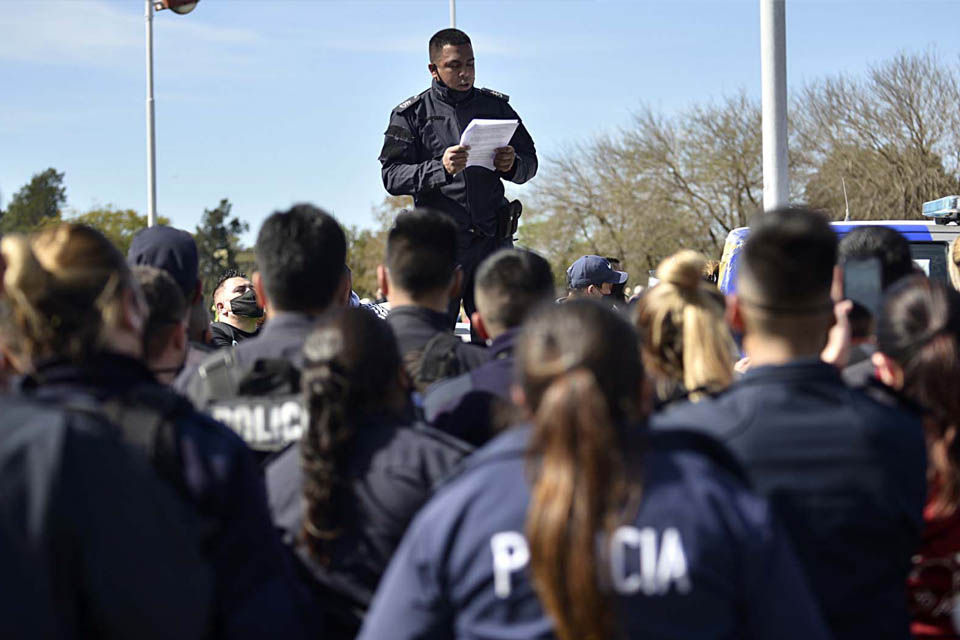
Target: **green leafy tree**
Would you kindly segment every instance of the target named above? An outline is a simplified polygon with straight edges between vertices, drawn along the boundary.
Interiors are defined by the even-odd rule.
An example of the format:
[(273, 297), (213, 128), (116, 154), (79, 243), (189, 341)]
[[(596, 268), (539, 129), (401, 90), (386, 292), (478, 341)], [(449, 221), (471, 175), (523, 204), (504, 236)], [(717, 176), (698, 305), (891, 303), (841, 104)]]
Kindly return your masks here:
[[(99, 230), (112, 241), (125, 256), (128, 251), (134, 235), (139, 231), (147, 226), (147, 217), (131, 209), (115, 209), (110, 204), (105, 207), (92, 209), (84, 213), (75, 214), (69, 218), (70, 222), (84, 224)], [(157, 219), (159, 224), (166, 225), (170, 223), (169, 219), (161, 216)]]
[(23, 186), (11, 199), (0, 220), (0, 232), (30, 232), (49, 224), (60, 220), (62, 206), (66, 201), (66, 189), (63, 183), (64, 173), (50, 168), (42, 172), (34, 175), (29, 183)]
[(381, 204), (374, 208), (373, 213), (377, 223), (377, 227), (362, 229), (353, 225), (345, 229), (348, 242), (347, 264), (351, 268), (354, 291), (361, 297), (376, 298), (377, 287), (376, 267), (384, 261), (387, 234), (396, 216), (401, 210), (414, 207), (411, 196), (387, 196)]
[(243, 251), (239, 237), (249, 229), (249, 224), (236, 217), (230, 218), (232, 206), (227, 198), (223, 198), (215, 209), (205, 209), (201, 222), (196, 228), (194, 236), (198, 249), (199, 263), (199, 276), (203, 283), (204, 296), (211, 296), (220, 276), (225, 270), (242, 268), (237, 259)]

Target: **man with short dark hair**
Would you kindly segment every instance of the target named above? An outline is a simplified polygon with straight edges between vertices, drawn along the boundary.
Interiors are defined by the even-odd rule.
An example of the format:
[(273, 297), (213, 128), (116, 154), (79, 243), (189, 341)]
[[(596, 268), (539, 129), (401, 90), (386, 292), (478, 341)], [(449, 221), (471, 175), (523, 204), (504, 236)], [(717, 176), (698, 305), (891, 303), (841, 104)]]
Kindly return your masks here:
[(772, 507), (790, 535), (836, 639), (910, 637), (905, 585), (911, 556), (919, 539), (926, 493), (925, 450), (921, 417), (885, 394), (850, 390), (843, 382), (837, 369), (819, 359), (836, 316), (831, 291), (838, 239), (825, 217), (805, 209), (789, 208), (762, 214), (755, 219), (740, 259), (736, 292), (728, 298), (728, 316), (734, 329), (743, 333), (743, 346), (752, 368), (724, 394), (677, 406), (653, 417), (652, 428), (702, 431), (723, 441), (745, 468), (756, 489), (770, 499)]
[(504, 249), (487, 258), (478, 268), (476, 286), (477, 310), (471, 319), (482, 338), (492, 341), (488, 350), (490, 360), (469, 372), (430, 387), (424, 399), (424, 416), (436, 427), (479, 447), (496, 434), (499, 421), (511, 406), (511, 386), (514, 381), (514, 350), (524, 318), (536, 305), (552, 302), (555, 290), (550, 264), (537, 254), (526, 250)]
[(414, 382), (421, 389), (442, 378), (458, 375), (485, 362), (488, 356), (484, 347), (464, 344), (450, 331), (447, 310), (451, 299), (456, 297), (462, 285), (463, 275), (456, 262), (457, 228), (453, 221), (443, 213), (425, 209), (417, 209), (399, 214), (388, 234), (385, 264), (378, 266), (378, 284), (388, 299), (391, 309), (387, 318), (395, 333), (402, 358)]
[(235, 349), (218, 351), (196, 368), (181, 375), (175, 384), (197, 405), (232, 427), (264, 458), (299, 438), (304, 425), (299, 396), (299, 368), (303, 360), (302, 346), (317, 317), (333, 306), (345, 306), (349, 292), (345, 275), (346, 241), (344, 232), (335, 219), (323, 210), (308, 204), (299, 204), (286, 211), (275, 212), (264, 221), (256, 240), (255, 253), (258, 269), (252, 279), (257, 298), (267, 310), (267, 320), (258, 336), (240, 343)]
[[(851, 230), (839, 241), (838, 264), (842, 272), (847, 262), (875, 258), (879, 264), (879, 277), (881, 290), (885, 291), (899, 279), (915, 273), (916, 269), (911, 255), (909, 243), (903, 235), (892, 228), (881, 226), (862, 226)], [(850, 313), (852, 347), (849, 359), (843, 371), (843, 377), (848, 384), (863, 386), (873, 375), (873, 366), (869, 358), (876, 350), (874, 343), (875, 320), (867, 309), (855, 302)]]
[[(471, 150), (459, 144), (463, 132), (473, 119), (520, 120), (508, 103), (509, 97), (496, 91), (474, 88), (475, 60), (470, 37), (456, 29), (442, 29), (430, 39), (428, 69), (433, 79), (431, 88), (401, 103), (392, 111), (380, 157), (384, 187), (392, 195), (412, 195), (417, 207), (427, 207), (449, 214), (457, 224), (457, 257), (464, 274), (463, 304), (468, 316), (474, 312), (473, 283), (475, 269), (485, 257), (500, 248), (511, 245), (518, 210), (510, 205), (504, 196), (503, 179), (521, 185), (535, 176), (538, 164), (533, 140), (521, 121), (508, 146), (496, 150), (492, 170), (479, 166), (466, 166)], [(450, 307), (459, 308), (459, 293)]]
[(263, 309), (259, 306), (252, 281), (243, 273), (233, 268), (223, 273), (213, 293), (214, 308), (216, 312), (216, 321), (210, 324), (213, 346), (220, 347), (235, 346), (241, 342), (257, 335), (260, 321), (264, 314)]

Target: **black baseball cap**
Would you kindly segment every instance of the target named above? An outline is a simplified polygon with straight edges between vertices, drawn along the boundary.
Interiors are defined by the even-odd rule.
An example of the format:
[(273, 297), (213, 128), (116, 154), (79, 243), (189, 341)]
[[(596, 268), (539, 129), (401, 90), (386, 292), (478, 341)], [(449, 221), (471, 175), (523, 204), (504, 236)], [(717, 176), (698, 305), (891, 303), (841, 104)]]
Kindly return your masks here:
[(167, 226), (158, 225), (140, 230), (133, 238), (127, 257), (128, 264), (132, 266), (145, 265), (163, 269), (171, 275), (186, 296), (191, 299), (195, 290), (198, 274), (198, 251), (194, 239), (188, 232)]
[(586, 255), (576, 260), (567, 270), (568, 284), (571, 289), (580, 289), (591, 285), (598, 286), (606, 282), (614, 284), (624, 284), (628, 278), (628, 273), (614, 270), (607, 259), (596, 255)]

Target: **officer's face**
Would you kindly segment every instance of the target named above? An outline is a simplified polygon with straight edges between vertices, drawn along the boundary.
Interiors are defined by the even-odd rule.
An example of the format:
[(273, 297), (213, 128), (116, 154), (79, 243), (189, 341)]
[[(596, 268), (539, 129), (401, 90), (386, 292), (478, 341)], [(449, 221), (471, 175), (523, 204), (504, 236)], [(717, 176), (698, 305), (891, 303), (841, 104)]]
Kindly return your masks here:
[(466, 91), (473, 87), (475, 79), (475, 63), (473, 50), (470, 44), (454, 46), (449, 44), (444, 46), (435, 60), (428, 66), (434, 79), (438, 80), (448, 87), (458, 91)]

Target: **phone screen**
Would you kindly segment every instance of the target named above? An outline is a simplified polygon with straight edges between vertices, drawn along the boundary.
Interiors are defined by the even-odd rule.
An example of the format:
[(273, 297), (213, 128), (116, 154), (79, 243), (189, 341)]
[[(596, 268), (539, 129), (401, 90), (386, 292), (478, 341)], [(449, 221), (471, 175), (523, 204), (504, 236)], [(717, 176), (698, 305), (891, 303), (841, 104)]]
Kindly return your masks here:
[(879, 259), (874, 258), (848, 260), (843, 265), (843, 279), (844, 297), (862, 306), (875, 317), (880, 309), (882, 297), (882, 277)]

